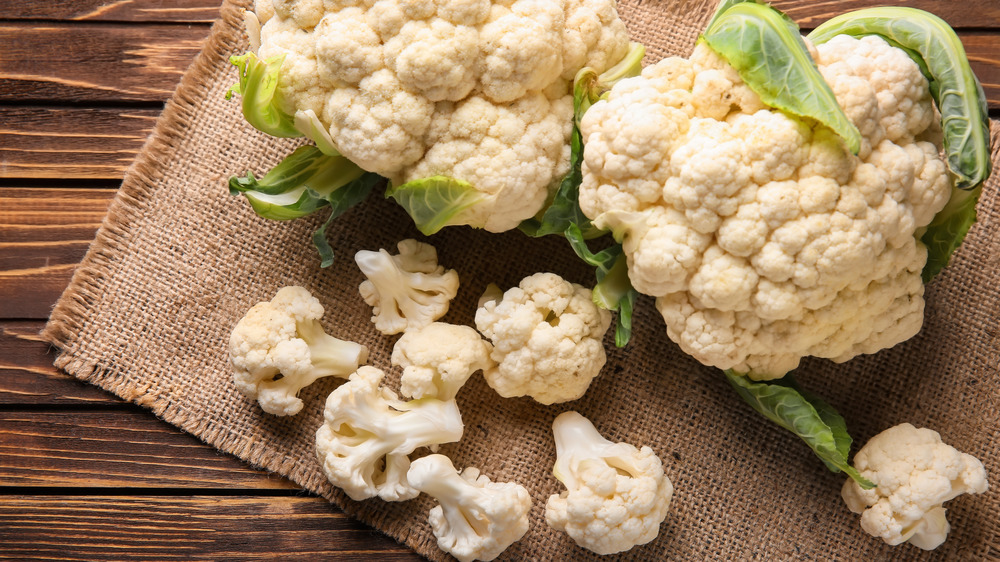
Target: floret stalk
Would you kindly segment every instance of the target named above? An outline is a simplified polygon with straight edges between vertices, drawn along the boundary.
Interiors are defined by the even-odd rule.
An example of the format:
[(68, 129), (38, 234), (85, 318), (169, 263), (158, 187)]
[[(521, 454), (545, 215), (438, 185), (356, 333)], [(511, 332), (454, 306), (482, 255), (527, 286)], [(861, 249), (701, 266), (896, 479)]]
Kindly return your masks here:
[(392, 405), (397, 411), (384, 426), (384, 435), (390, 440), (399, 444), (390, 452), (407, 454), (420, 447), (460, 441), (464, 428), (456, 401), (452, 400), (444, 401), (431, 398), (424, 398), (405, 402), (397, 402)]
[(637, 42), (630, 42), (628, 51), (625, 56), (616, 64), (599, 75), (598, 82), (601, 96), (608, 91), (619, 81), (625, 78), (636, 76), (641, 72), (641, 63), (645, 54), (645, 46)]
[(482, 512), (481, 506), (488, 504), (490, 493), (470, 483), (461, 477), (452, 464), (441, 462), (424, 462), (422, 466), (433, 470), (423, 474), (411, 470), (408, 477), (412, 486), (435, 498), (440, 504), (451, 529), (469, 529), (477, 535), (483, 536), (489, 534), (489, 519)]
[(321, 257), (321, 267), (327, 267), (332, 264), (334, 255), (325, 235), (326, 228), (339, 216), (354, 205), (365, 199), (376, 184), (383, 180), (380, 176), (365, 171), (343, 156), (326, 154), (316, 146), (306, 145), (298, 148), (286, 157), (259, 180), (250, 172), (244, 177), (233, 176), (229, 181), (230, 194), (243, 194), (259, 217), (275, 220), (289, 220), (306, 216), (324, 207), (331, 207), (330, 215), (320, 228), (313, 233), (313, 241)]
[[(333, 421), (334, 431), (338, 432), (338, 440), (352, 447), (356, 451), (349, 456), (356, 458), (359, 465), (369, 465), (388, 455), (406, 455), (420, 447), (458, 441), (464, 431), (456, 402), (425, 399), (403, 402), (394, 401), (380, 404), (378, 400), (362, 399), (341, 405), (341, 416)], [(331, 426), (329, 418), (325, 427)]]
[(327, 334), (317, 320), (299, 323), (296, 327), (298, 337), (308, 344), (312, 363), (315, 368), (312, 380), (331, 375), (346, 378), (355, 370), (357, 366), (366, 362), (368, 355), (368, 348), (355, 342), (342, 340)]
[(580, 487), (575, 474), (581, 464), (588, 462), (601, 462), (634, 475), (640, 472), (637, 468), (626, 461), (626, 456), (615, 453), (618, 444), (603, 437), (589, 420), (577, 412), (569, 411), (557, 416), (553, 423), (553, 431), (556, 448), (556, 461), (553, 468), (554, 477), (571, 489)]

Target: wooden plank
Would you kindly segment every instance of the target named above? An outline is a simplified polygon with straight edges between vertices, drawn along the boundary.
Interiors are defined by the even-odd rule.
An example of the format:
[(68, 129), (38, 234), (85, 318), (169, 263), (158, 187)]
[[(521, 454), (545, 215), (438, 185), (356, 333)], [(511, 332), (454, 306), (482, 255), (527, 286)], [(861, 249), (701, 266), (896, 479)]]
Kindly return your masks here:
[(1, 188), (0, 193), (0, 318), (42, 319), (47, 317), (52, 305), (67, 285), (75, 267), (83, 257), (97, 230), (115, 193), (115, 189), (11, 188)]
[(54, 366), (55, 350), (38, 336), (45, 324), (41, 321), (22, 322), (0, 321), (0, 406), (56, 406), (61, 405), (84, 406), (119, 406), (123, 404), (122, 400), (103, 390), (72, 377)]
[(83, 497), (65, 495), (48, 497), (10, 496), (0, 499), (0, 559), (42, 558), (64, 560), (114, 559), (119, 560), (239, 560), (292, 558), (311, 560), (373, 560), (417, 562), (423, 559), (402, 545), (339, 512), (322, 499), (302, 497), (261, 498), (247, 497), (148, 497), (127, 496)]
[(122, 403), (122, 407), (108, 410), (0, 411), (0, 483), (0, 487), (19, 487), (29, 494), (32, 487), (215, 489), (242, 489), (251, 490), (274, 489), (297, 490), (297, 486), (286, 479), (251, 467), (239, 459), (222, 453), (138, 407)]
[[(209, 0), (83, 0), (55, 2), (25, 2), (21, 0), (0, 0), (0, 11), (6, 19), (35, 19), (89, 21), (174, 22), (209, 22), (218, 16), (220, 2)], [(956, 27), (1000, 27), (1000, 6), (988, 0), (957, 2), (950, 0), (886, 0), (883, 5), (909, 6), (926, 10), (936, 14)], [(804, 25), (813, 26), (837, 14), (870, 6), (870, 0), (775, 0), (771, 3)]]
[(0, 178), (76, 178), (121, 180), (125, 171), (148, 136), (160, 111), (156, 109), (68, 108), (26, 107), (0, 107)]
[(33, 2), (26, 2), (22, 0), (0, 0), (0, 11), (5, 19), (23, 20), (27, 19), (88, 21), (168, 22), (208, 23), (218, 17), (221, 0), (85, 0)]
[(206, 25), (113, 25), (46, 23), (4, 23), (0, 28), (0, 86), (0, 102), (16, 100), (79, 101), (165, 101), (170, 95), (186, 69), (200, 50), (209, 29)]
[(1000, 110), (1000, 32), (991, 34), (983, 33), (971, 33), (960, 35), (972, 68), (974, 72), (981, 82), (988, 101), (990, 111), (996, 119), (998, 110)]
[[(907, 6), (928, 11), (942, 18), (954, 28), (1000, 28), (1000, 5), (994, 0), (968, 0), (961, 2), (950, 0), (882, 0), (877, 5), (889, 6)], [(876, 4), (870, 0), (771, 0), (771, 5), (787, 14), (804, 28), (812, 28), (832, 17), (847, 12), (870, 7)]]

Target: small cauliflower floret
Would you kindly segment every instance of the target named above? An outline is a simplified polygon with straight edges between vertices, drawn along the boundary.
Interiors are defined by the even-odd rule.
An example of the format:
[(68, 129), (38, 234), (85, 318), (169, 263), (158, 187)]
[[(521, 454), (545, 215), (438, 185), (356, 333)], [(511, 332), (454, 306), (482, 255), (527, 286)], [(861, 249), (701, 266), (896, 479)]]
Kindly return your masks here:
[(391, 357), (392, 364), (403, 368), (400, 391), (405, 396), (418, 399), (426, 397), (447, 400), (452, 400), (471, 375), (477, 371), (487, 372), (496, 368), (496, 363), (489, 357), (493, 347), (471, 327), (435, 322), (426, 326), (404, 332), (394, 346)]
[(485, 196), (476, 211), (463, 216), (465, 223), (496, 232), (512, 229), (541, 210), (549, 193), (569, 169), (569, 143), (572, 130), (572, 80), (585, 65), (600, 73), (620, 62), (629, 50), (628, 32), (618, 16), (614, 0), (568, 0), (548, 3), (535, 0), (416, 2), (408, 0), (350, 1), (260, 0), (255, 7), (257, 17), (248, 18), (247, 29), (260, 59), (284, 55), (278, 79), (278, 92), (287, 113), (314, 110), (339, 152), (362, 168), (389, 178), (395, 186), (439, 175), (463, 181)]
[(327, 398), (323, 424), (316, 433), (316, 448), (318, 459), (327, 478), (355, 501), (377, 496), (387, 501), (402, 501), (414, 498), (419, 492), (408, 484), (407, 474), (410, 464), (408, 454), (421, 447), (433, 448), (441, 444), (455, 442), (461, 438), (464, 427), (456, 402), (433, 399), (402, 401), (389, 389), (380, 387), (385, 372), (373, 367), (365, 366), (358, 369), (347, 382), (336, 389)]
[(257, 401), (265, 412), (280, 416), (294, 415), (303, 409), (303, 401), (297, 397), (299, 391), (320, 378), (332, 376), (346, 378), (368, 359), (368, 349), (357, 343), (341, 340), (327, 334), (320, 323), (325, 308), (304, 287), (290, 286), (279, 290), (272, 300), (254, 305), (236, 325), (230, 337), (229, 352), (236, 386), (246, 396)]
[(393, 256), (383, 249), (376, 252), (363, 250), (356, 253), (355, 260), (367, 279), (359, 287), (362, 298), (374, 308), (372, 320), (379, 331), (387, 335), (425, 326), (440, 318), (448, 311), (451, 299), (456, 295), (459, 284), (458, 274), (453, 270), (446, 270), (438, 264), (436, 248), (409, 238), (398, 243), (399, 254)]
[(530, 396), (542, 404), (553, 404), (581, 398), (606, 362), (603, 337), (611, 322), (610, 312), (594, 305), (590, 289), (569, 282), (552, 273), (537, 273), (522, 280), (519, 284), (502, 295), (485, 295), (475, 316), (476, 327), (494, 344), (491, 356), (498, 364), (497, 369), (483, 372), (489, 385), (503, 397)]
[(894, 546), (906, 541), (924, 550), (935, 549), (946, 540), (950, 527), (942, 504), (962, 494), (984, 493), (988, 487), (985, 469), (981, 461), (944, 443), (936, 431), (905, 423), (890, 428), (875, 436), (856, 454), (854, 465), (863, 476), (877, 485), (866, 491), (850, 478), (843, 486), (842, 495), (850, 510), (861, 514), (861, 526), (868, 533)]
[(468, 467), (459, 474), (448, 457), (438, 454), (434, 454), (413, 461), (407, 475), (410, 485), (431, 496), (440, 503), (429, 511), (429, 521), (440, 548), (462, 562), (474, 560), (493, 560), (525, 534), (529, 526), (528, 513), (531, 507), (531, 497), (524, 487), (515, 483), (493, 482), (474, 467)]
[(548, 499), (545, 512), (546, 521), (553, 528), (564, 531), (580, 546), (601, 555), (621, 552), (651, 541), (658, 535), (660, 525), (667, 513), (674, 489), (663, 470), (661, 461), (648, 445), (638, 448), (626, 443), (614, 443), (603, 437), (591, 422), (577, 412), (569, 411), (557, 416), (553, 424), (557, 458), (553, 470), (555, 477), (566, 486), (567, 490)]
[(918, 332), (923, 320), (923, 269), (928, 253), (918, 236), (950, 199), (951, 181), (937, 144), (931, 144), (934, 109), (927, 82), (917, 65), (904, 52), (875, 37), (839, 37), (814, 48), (816, 62), (841, 106), (863, 135), (859, 155), (852, 154), (836, 133), (764, 104), (731, 67), (704, 42), (697, 45), (690, 59), (669, 58), (645, 68), (640, 76), (619, 81), (581, 119), (584, 153), (579, 201), (581, 209), (598, 227), (610, 229), (622, 244), (632, 285), (638, 291), (654, 297), (671, 339), (702, 364), (738, 371), (758, 380), (780, 378), (808, 355), (840, 362), (898, 344)]

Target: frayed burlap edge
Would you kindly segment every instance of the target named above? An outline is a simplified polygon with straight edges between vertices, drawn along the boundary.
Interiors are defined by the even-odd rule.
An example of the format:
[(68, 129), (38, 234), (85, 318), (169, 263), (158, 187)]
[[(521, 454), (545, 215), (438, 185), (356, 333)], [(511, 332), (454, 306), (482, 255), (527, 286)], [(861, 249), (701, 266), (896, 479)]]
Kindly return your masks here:
[[(56, 304), (41, 335), (46, 341), (59, 348), (69, 348), (87, 320), (86, 314), (100, 289), (103, 273), (120, 254), (124, 239), (129, 235), (127, 228), (144, 210), (154, 185), (162, 176), (161, 162), (176, 149), (176, 143), (182, 139), (200, 96), (204, 96), (210, 85), (203, 80), (220, 58), (228, 57), (229, 47), (241, 31), (243, 6), (234, 3), (241, 0), (227, 0), (221, 9), (220, 17), (213, 25), (200, 53), (185, 73), (136, 158), (125, 172), (122, 184), (110, 206), (100, 228), (85, 257), (75, 270), (67, 289)], [(97, 367), (96, 363), (87, 363), (60, 355), (55, 365), (83, 379), (90, 378)], [(252, 2), (245, 0), (247, 8)]]

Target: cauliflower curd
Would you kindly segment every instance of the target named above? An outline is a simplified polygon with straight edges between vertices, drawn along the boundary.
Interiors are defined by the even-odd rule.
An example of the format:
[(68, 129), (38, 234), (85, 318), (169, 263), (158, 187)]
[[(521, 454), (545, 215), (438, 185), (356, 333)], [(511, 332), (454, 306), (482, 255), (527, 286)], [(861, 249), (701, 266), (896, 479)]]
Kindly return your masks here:
[(875, 488), (866, 490), (849, 478), (842, 487), (842, 496), (851, 511), (861, 514), (861, 525), (864, 530), (892, 545), (908, 542), (924, 550), (933, 550), (945, 541), (950, 530), (943, 503), (966, 493), (984, 493), (988, 488), (985, 468), (980, 460), (945, 443), (936, 431), (904, 423), (888, 429), (872, 438), (856, 455), (855, 464), (861, 474), (876, 484)]
[(476, 328), (493, 343), (490, 356), (497, 364), (496, 368), (484, 369), (484, 376), (488, 384), (503, 397), (529, 396), (540, 403), (547, 405), (575, 400), (583, 396), (606, 362), (603, 338), (611, 323), (610, 313), (594, 304), (590, 290), (552, 273), (537, 273), (523, 279), (518, 285), (502, 294), (493, 285), (482, 298), (475, 316)]
[(916, 236), (947, 203), (952, 185), (940, 155), (940, 131), (926, 80), (910, 57), (878, 37), (838, 37), (810, 50), (846, 114), (864, 136), (857, 156), (850, 153), (831, 129), (766, 106), (731, 67), (702, 42), (689, 59), (668, 58), (615, 85), (606, 99), (593, 104), (580, 123), (585, 145), (580, 207), (599, 227), (611, 229), (624, 245), (631, 282), (638, 291), (656, 297), (669, 337), (702, 363), (747, 374), (758, 380), (781, 377), (809, 355), (841, 361), (892, 346), (915, 335), (921, 327), (924, 306), (921, 273), (928, 253)]
[(546, 521), (554, 529), (564, 531), (580, 546), (598, 554), (606, 555), (624, 551), (651, 541), (658, 536), (660, 526), (667, 514), (673, 494), (673, 485), (664, 472), (662, 462), (649, 446), (637, 447), (628, 443), (611, 441), (603, 437), (589, 420), (573, 410), (558, 415), (552, 423), (557, 455), (552, 474), (568, 489), (548, 498), (545, 510)]
[(613, 0), (513, 1), (461, 0), (415, 2), (404, 0), (258, 0), (255, 11), (261, 25), (247, 25), (261, 59), (284, 55), (278, 88), (289, 114), (311, 111), (328, 131), (338, 151), (362, 168), (389, 178), (395, 184), (440, 175), (456, 178), (495, 198), (478, 209), (474, 224), (495, 232), (507, 230), (535, 214), (545, 202), (549, 187), (567, 172), (573, 108), (570, 86), (575, 73), (584, 65), (603, 71), (618, 62), (629, 49), (628, 34), (617, 14)]

